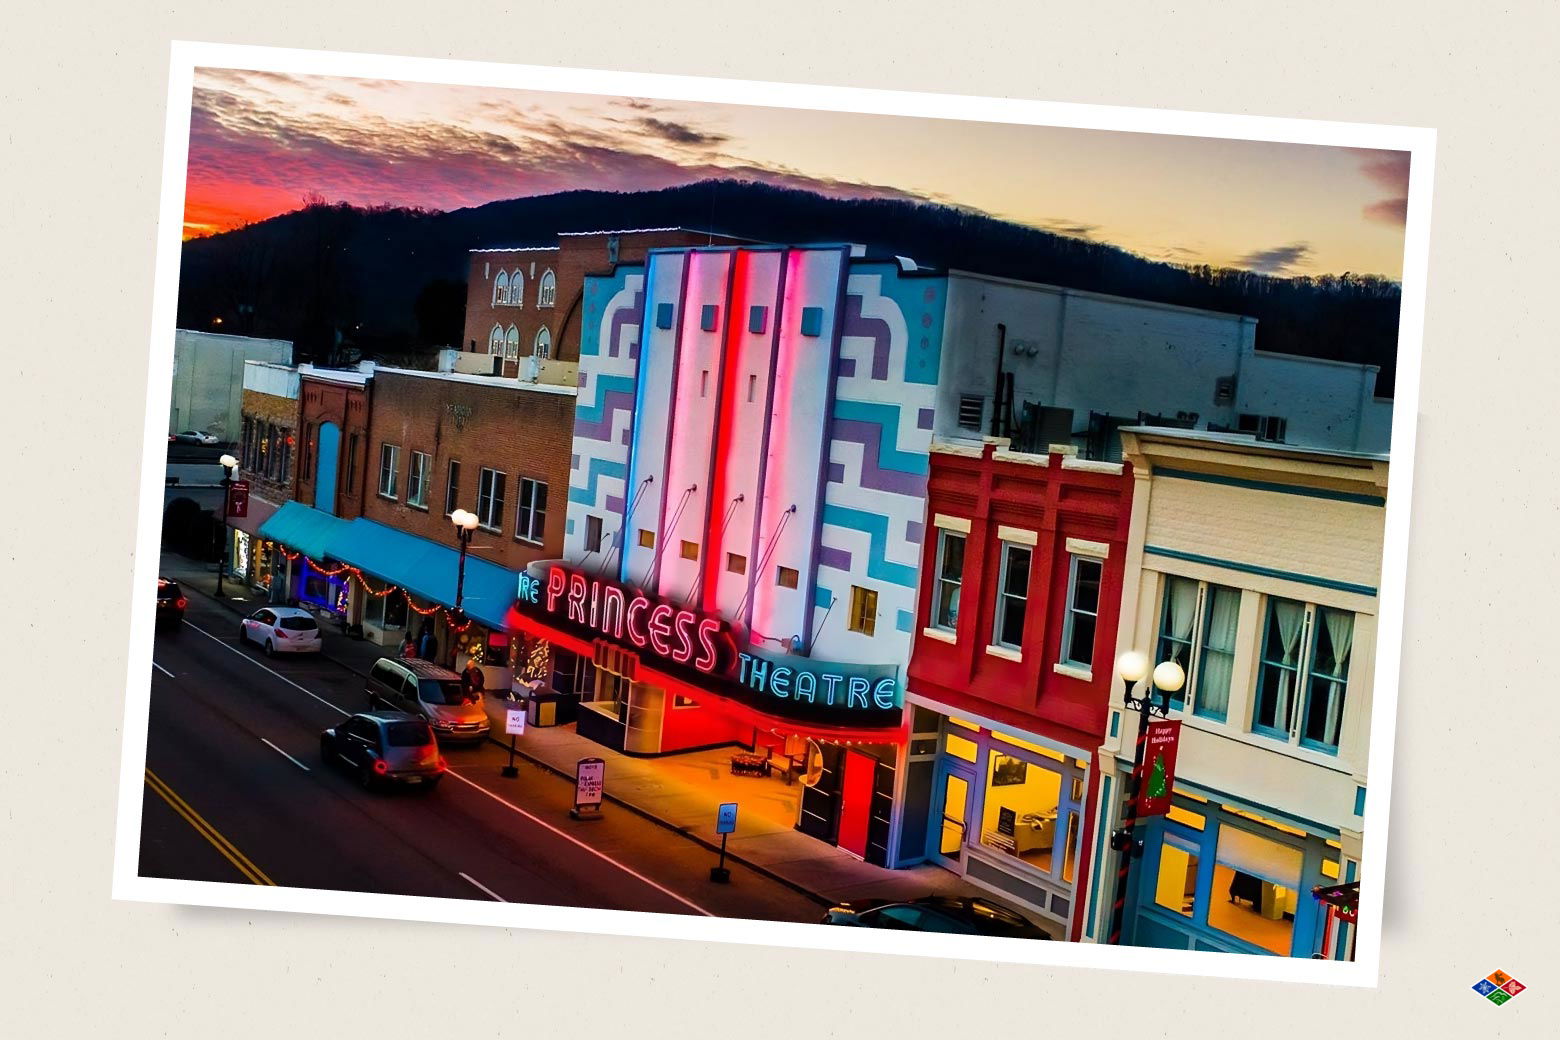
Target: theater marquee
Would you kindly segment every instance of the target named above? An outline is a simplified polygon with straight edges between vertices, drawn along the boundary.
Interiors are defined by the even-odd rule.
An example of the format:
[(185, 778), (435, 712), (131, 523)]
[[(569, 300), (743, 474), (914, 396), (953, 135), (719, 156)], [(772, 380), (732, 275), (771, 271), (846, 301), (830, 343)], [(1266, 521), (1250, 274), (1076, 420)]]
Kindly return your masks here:
[(770, 715), (824, 725), (895, 729), (901, 722), (902, 692), (896, 667), (818, 661), (798, 655), (768, 653), (755, 647), (739, 648), (742, 641), (726, 619), (660, 600), (635, 588), (608, 581), (556, 563), (540, 563), (519, 577), (516, 608), (522, 618), (593, 645), (605, 642), (631, 655), (637, 664), (693, 688), (734, 700)]

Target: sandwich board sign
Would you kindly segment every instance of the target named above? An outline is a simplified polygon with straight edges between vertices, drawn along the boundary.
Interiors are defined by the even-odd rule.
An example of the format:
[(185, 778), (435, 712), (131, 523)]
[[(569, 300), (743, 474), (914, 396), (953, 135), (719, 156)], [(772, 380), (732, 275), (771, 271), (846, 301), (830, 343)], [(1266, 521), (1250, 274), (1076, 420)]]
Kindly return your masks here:
[(603, 794), (605, 761), (599, 758), (584, 758), (577, 762), (575, 806), (570, 815), (577, 819), (599, 817)]

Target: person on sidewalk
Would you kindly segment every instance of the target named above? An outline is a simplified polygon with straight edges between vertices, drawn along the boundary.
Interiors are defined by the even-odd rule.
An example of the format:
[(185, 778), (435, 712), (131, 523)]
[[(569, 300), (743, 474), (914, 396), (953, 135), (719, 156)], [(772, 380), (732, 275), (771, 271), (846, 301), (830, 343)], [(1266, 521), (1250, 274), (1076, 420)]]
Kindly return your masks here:
[(400, 656), (405, 659), (412, 659), (417, 657), (417, 653), (416, 646), (409, 631), (405, 636), (400, 651)]
[(418, 644), (418, 655), (425, 660), (432, 661), (437, 661), (437, 642), (431, 624), (424, 624)]
[(481, 703), (485, 687), (485, 680), (482, 670), (475, 660), (471, 658), (461, 676), (461, 682), (463, 697), (467, 702)]

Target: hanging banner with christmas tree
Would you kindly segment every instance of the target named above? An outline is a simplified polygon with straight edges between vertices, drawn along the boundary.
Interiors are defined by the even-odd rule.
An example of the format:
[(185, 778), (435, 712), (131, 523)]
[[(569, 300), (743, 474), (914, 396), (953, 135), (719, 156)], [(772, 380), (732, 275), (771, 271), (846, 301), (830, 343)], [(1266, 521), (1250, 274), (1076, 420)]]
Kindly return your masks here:
[(1156, 720), (1149, 723), (1146, 732), (1144, 759), (1142, 766), (1142, 778), (1137, 810), (1138, 818), (1165, 814), (1171, 806), (1171, 793), (1174, 783), (1176, 758), (1181, 725), (1179, 721)]

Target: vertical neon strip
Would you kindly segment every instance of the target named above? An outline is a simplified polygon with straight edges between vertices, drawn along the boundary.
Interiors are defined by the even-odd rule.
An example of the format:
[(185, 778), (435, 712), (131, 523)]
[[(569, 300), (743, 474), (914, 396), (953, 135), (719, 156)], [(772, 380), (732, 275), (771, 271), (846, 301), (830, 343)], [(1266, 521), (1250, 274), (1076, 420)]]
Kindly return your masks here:
[(758, 556), (762, 546), (766, 481), (770, 445), (776, 411), (774, 407), (775, 384), (780, 348), (780, 336), (782, 309), (787, 299), (788, 272), (793, 262), (793, 251), (786, 250), (782, 256), (772, 310), (767, 382), (765, 389), (764, 424), (760, 445), (751, 537), (748, 553), (748, 579), (741, 623), (750, 630), (756, 594), (756, 584), (760, 577), (760, 562)]
[[(722, 558), (723, 528), (731, 505), (727, 500), (730, 481), (727, 476), (728, 460), (734, 452), (734, 425), (740, 393), (741, 366), (736, 363), (741, 354), (740, 342), (743, 326), (733, 313), (735, 300), (747, 301), (751, 262), (750, 252), (740, 249), (733, 253), (727, 272), (727, 289), (724, 308), (724, 329), (720, 341), (713, 438), (706, 481), (706, 519), (703, 551), (699, 562), (698, 605), (707, 613), (717, 613), (719, 563)], [(716, 580), (710, 580), (713, 566)]]
[(850, 272), (849, 246), (840, 248), (841, 259), (830, 339), (830, 354), (822, 420), (820, 454), (811, 540), (812, 544), (802, 626), (803, 640), (802, 653), (811, 654), (817, 610), (815, 602), (817, 586), (817, 551), (821, 540), (822, 518), (832, 444), (832, 432), (847, 285)]

